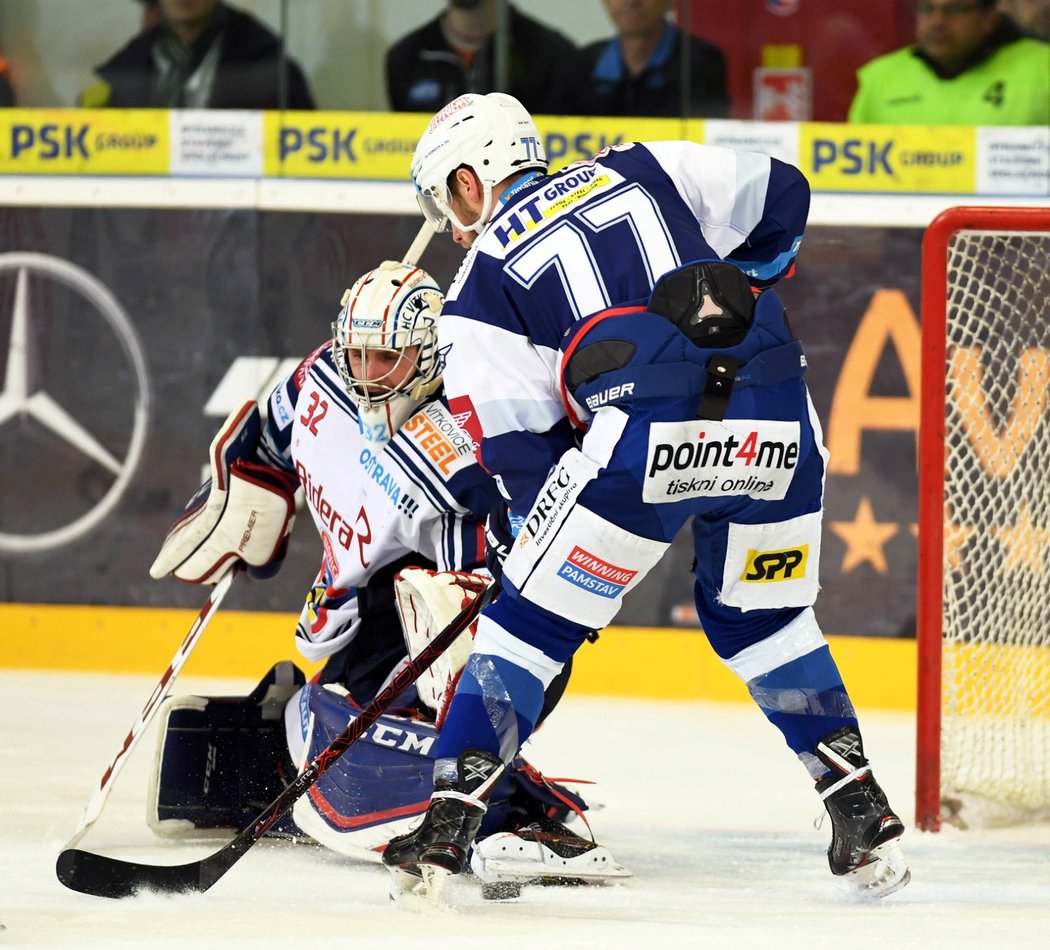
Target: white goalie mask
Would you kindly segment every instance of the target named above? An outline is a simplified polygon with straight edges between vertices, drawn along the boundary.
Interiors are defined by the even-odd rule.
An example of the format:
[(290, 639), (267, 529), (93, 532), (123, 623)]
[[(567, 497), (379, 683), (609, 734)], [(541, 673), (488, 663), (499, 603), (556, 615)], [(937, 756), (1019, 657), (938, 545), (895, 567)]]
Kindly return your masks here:
[[(492, 188), (512, 174), (533, 170), (546, 172), (548, 165), (541, 138), (531, 115), (517, 99), (504, 93), (490, 93), (486, 95), (466, 94), (450, 102), (432, 118), (416, 147), (411, 167), (411, 176), (417, 192), (417, 200), (425, 217), (438, 232), (444, 230), (449, 220), (460, 230), (481, 232), (493, 210)], [(484, 204), (478, 222), (468, 225), (460, 221), (450, 207), (449, 176), (461, 166), (469, 166), (477, 175), (483, 186)]]
[(367, 440), (384, 445), (425, 399), (440, 388), (442, 368), (437, 349), (438, 320), (444, 298), (436, 282), (424, 270), (389, 260), (362, 276), (343, 296), (340, 314), (333, 326), (333, 358), (340, 376), (358, 410), (362, 432)]

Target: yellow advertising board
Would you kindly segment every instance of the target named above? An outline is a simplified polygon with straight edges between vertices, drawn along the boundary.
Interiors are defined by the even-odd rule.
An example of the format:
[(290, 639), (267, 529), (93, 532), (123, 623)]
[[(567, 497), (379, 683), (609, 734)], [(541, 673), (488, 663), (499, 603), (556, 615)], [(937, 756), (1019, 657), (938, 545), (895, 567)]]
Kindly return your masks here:
[(264, 117), (263, 172), (267, 177), (326, 178), (408, 181), (412, 153), (428, 118), (422, 115), (366, 112), (307, 112), (285, 113), (267, 112)]
[(540, 116), (535, 120), (542, 136), (552, 172), (576, 161), (586, 161), (604, 148), (625, 142), (684, 139), (703, 142), (703, 120), (653, 119), (638, 118), (555, 116)]
[(977, 149), (976, 130), (972, 127), (845, 125), (826, 123), (805, 123), (800, 125), (799, 164), (815, 191), (947, 193), (974, 193), (977, 179)]
[[(419, 113), (349, 112), (243, 112), (142, 110), (0, 109), (0, 175), (172, 175), (320, 179), (408, 182), (412, 154), (430, 116)], [(814, 192), (946, 194), (1046, 194), (1046, 129), (981, 129), (965, 126), (888, 126), (823, 123), (737, 123), (733, 141), (796, 162), (807, 176)], [(543, 115), (535, 117), (553, 172), (575, 161), (586, 161), (606, 147), (626, 142), (683, 139), (704, 143), (708, 128), (702, 120)], [(731, 145), (717, 127), (726, 122), (712, 124), (713, 140)], [(746, 144), (748, 128), (755, 128), (755, 144)]]
[(3, 109), (0, 113), (0, 174), (123, 175), (167, 175), (170, 166), (169, 115), (165, 110)]
[[(282, 113), (271, 112), (264, 115), (264, 174), (269, 177), (326, 178), (408, 181), (412, 154), (430, 116), (422, 114), (404, 113), (348, 112)], [(687, 137), (702, 141), (703, 122), (697, 120), (586, 118), (563, 116), (540, 116), (537, 121), (553, 171), (575, 161), (586, 160), (606, 146), (632, 141), (673, 139)]]

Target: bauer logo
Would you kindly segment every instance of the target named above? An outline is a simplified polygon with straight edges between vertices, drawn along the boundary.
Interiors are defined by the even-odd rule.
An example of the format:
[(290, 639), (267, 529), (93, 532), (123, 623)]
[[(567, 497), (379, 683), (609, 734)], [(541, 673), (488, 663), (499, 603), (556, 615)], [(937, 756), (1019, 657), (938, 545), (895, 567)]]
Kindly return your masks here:
[(602, 597), (612, 599), (620, 596), (637, 574), (637, 571), (612, 564), (575, 545), (558, 570), (558, 576), (579, 588)]
[(778, 550), (764, 550), (748, 549), (745, 568), (740, 580), (749, 583), (764, 583), (805, 578), (809, 551), (809, 545), (801, 545), (797, 547)]
[(783, 498), (792, 479), (799, 457), (799, 424), (795, 422), (777, 422), (753, 420), (698, 420), (682, 423), (662, 423), (651, 426), (643, 498), (647, 502), (672, 502), (691, 498), (744, 495), (763, 500)]

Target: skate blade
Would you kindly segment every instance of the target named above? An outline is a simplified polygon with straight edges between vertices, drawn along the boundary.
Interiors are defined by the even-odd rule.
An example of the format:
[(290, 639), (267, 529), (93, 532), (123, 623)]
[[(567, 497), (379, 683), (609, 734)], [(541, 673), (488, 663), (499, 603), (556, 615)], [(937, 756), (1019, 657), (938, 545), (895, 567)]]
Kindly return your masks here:
[(390, 902), (399, 903), (423, 893), (425, 887), (422, 877), (399, 867), (387, 867), (390, 872), (389, 895)]
[(869, 862), (844, 876), (844, 880), (854, 895), (864, 900), (880, 899), (898, 891), (908, 884), (911, 878), (910, 870), (902, 853), (898, 840), (894, 839), (874, 849)]
[(448, 880), (453, 876), (449, 870), (435, 865), (423, 864), (420, 868), (425, 889), (424, 894), (427, 901), (433, 905), (438, 906), (445, 903), (445, 891)]

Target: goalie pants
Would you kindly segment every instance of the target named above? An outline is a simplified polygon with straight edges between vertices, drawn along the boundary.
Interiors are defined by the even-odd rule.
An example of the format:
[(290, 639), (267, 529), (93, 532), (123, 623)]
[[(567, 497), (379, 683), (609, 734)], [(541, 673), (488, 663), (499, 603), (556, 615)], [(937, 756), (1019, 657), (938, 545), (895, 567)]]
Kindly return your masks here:
[[(631, 341), (635, 357), (606, 379), (600, 376), (572, 393), (581, 406), (588, 396), (600, 404), (579, 448), (567, 451), (549, 476), (504, 567), (504, 592), (482, 615), (475, 643), (435, 751), (437, 776), (463, 748), (482, 748), (508, 760), (533, 731), (545, 687), (590, 632), (612, 622), (624, 598), (661, 558), (680, 529), (691, 520), (695, 562), (694, 598), (699, 618), (713, 649), (746, 684), (753, 698), (816, 778), (826, 771), (813, 754), (818, 740), (844, 725), (857, 725), (853, 708), (812, 609), (817, 595), (825, 456), (820, 427), (799, 369), (801, 351), (787, 328), (779, 300), (768, 291), (760, 297), (749, 334), (735, 348), (715, 351), (695, 347), (668, 321), (647, 312), (618, 313), (584, 327), (587, 341)], [(705, 386), (703, 368), (713, 355), (732, 356), (742, 363), (722, 420), (697, 418), (697, 396)], [(644, 382), (655, 378), (663, 394), (649, 395)], [(793, 373), (776, 357), (795, 352)]]

